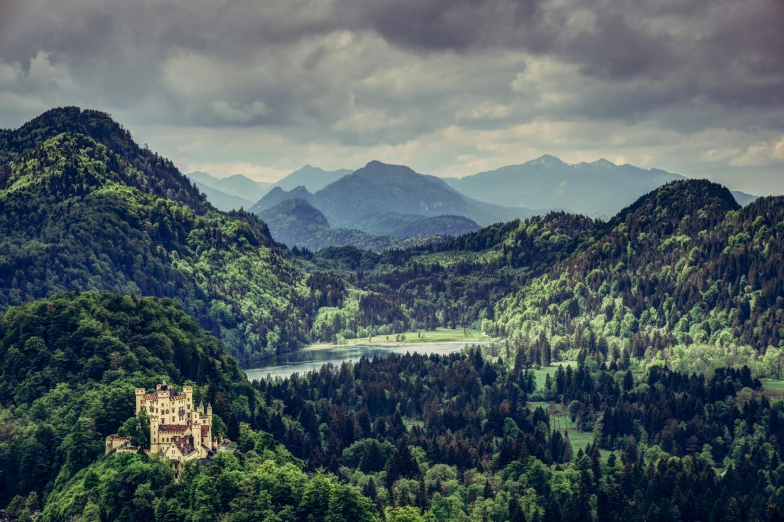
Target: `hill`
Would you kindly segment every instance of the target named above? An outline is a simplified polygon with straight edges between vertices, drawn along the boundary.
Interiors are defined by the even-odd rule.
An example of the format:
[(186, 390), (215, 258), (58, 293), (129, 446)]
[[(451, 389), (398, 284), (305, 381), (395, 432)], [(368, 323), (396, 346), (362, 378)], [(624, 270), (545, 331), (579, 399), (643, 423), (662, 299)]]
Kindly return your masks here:
[(219, 210), (226, 212), (242, 209), (248, 209), (253, 205), (252, 201), (225, 193), (210, 187), (198, 181), (194, 181), (194, 184), (212, 205)]
[[(151, 196), (169, 199), (186, 206), (198, 213), (204, 213), (208, 207), (203, 196), (171, 162), (155, 153), (140, 147), (133, 141), (131, 134), (107, 114), (90, 110), (83, 111), (75, 107), (67, 107), (48, 111), (15, 130), (8, 129), (0, 130), (0, 190), (7, 190), (14, 172), (10, 163), (29, 160), (37, 161), (47, 142), (65, 133), (87, 137), (87, 150), (91, 151), (89, 141), (100, 144), (113, 152), (113, 167), (126, 183)], [(73, 167), (73, 162), (59, 167), (63, 175), (70, 174)], [(43, 160), (54, 163), (50, 148), (50, 155)]]
[(253, 215), (242, 212), (222, 213), (211, 207), (194, 185), (168, 161), (135, 145), (128, 134), (106, 114), (69, 108), (50, 111), (15, 131), (2, 131), (0, 178), (0, 311), (33, 299), (71, 290), (111, 290), (119, 293), (176, 298), (209, 331), (220, 337), (243, 363), (255, 356), (291, 350), (310, 341), (318, 306), (312, 296), (319, 283), (291, 262), (270, 236), (268, 228)]
[(309, 192), (313, 193), (318, 191), (330, 184), (351, 173), (353, 171), (346, 169), (342, 169), (331, 171), (327, 171), (320, 168), (309, 165), (305, 166), (290, 174), (275, 183), (274, 186), (279, 187), (285, 191), (290, 191), (301, 186), (306, 188)]
[[(441, 240), (441, 231), (450, 227), (450, 222), (443, 223), (437, 218), (430, 218), (406, 223), (399, 233), (408, 235), (372, 235), (357, 229), (331, 228), (322, 213), (300, 198), (285, 200), (270, 209), (260, 212), (259, 217), (268, 225), (273, 238), (291, 248), (305, 249), (314, 252), (330, 247), (350, 246), (373, 252), (380, 252), (389, 248), (404, 248), (424, 243)], [(460, 224), (454, 226), (453, 231), (461, 230)], [(474, 223), (472, 230), (478, 228)]]
[(751, 203), (757, 200), (759, 196), (748, 194), (744, 192), (738, 191), (731, 191), (734, 197), (738, 204), (742, 206), (746, 206)]
[(402, 238), (415, 237), (426, 237), (435, 235), (458, 236), (476, 231), (480, 228), (475, 222), (463, 216), (445, 215), (430, 217), (424, 217), (413, 214), (408, 215), (393, 213), (387, 213), (365, 219), (359, 222), (358, 227), (364, 231), (372, 234), (389, 235)]
[(163, 379), (179, 384), (190, 382), (198, 385), (199, 398), (215, 403), (216, 412), (228, 420), (231, 401), (242, 395), (254, 401), (255, 397), (236, 361), (221, 343), (207, 333), (174, 300), (124, 297), (115, 294), (90, 292), (63, 294), (13, 308), (0, 317), (0, 406), (4, 414), (3, 451), (0, 455), (0, 505), (6, 506), (15, 494), (28, 495), (32, 490), (41, 494), (58, 480), (68, 479), (103, 453), (103, 437), (117, 431), (133, 414), (135, 386), (152, 387)]
[[(689, 181), (669, 184), (637, 202), (608, 223), (596, 243), (509, 299), (499, 303), (499, 327), (514, 336), (526, 336), (534, 324), (551, 319), (552, 310), (545, 304), (557, 296), (559, 317), (558, 324), (568, 333), (590, 324), (595, 334), (629, 340), (636, 356), (643, 356), (652, 338), (664, 332), (670, 337), (666, 344), (706, 344), (728, 348), (734, 343), (749, 346), (761, 352), (782, 342), (784, 319), (780, 306), (784, 289), (784, 273), (775, 253), (784, 243), (784, 198), (761, 198), (741, 209), (728, 189), (706, 181)], [(522, 327), (520, 312), (533, 306), (538, 311), (527, 315), (528, 326)]]
[[(761, 198), (741, 209), (730, 190), (708, 181), (686, 180), (670, 183), (644, 196), (606, 223), (562, 212), (496, 225), (456, 238), (410, 250), (385, 252), (380, 255), (337, 249), (324, 250), (307, 260), (316, 267), (342, 275), (362, 289), (387, 295), (399, 301), (410, 329), (470, 325), (510, 340), (514, 345), (539, 352), (544, 338), (553, 349), (553, 357), (575, 356), (583, 349), (600, 360), (608, 357), (608, 345), (645, 361), (658, 356), (686, 371), (705, 370), (705, 353), (709, 353), (714, 368), (731, 359), (751, 364), (769, 348), (782, 345), (784, 275), (776, 253), (784, 246), (784, 198)], [(686, 352), (675, 352), (675, 345), (690, 347)], [(362, 279), (351, 275), (361, 266)]]
[(249, 209), (249, 211), (258, 215), (263, 211), (268, 210), (276, 206), (285, 201), (299, 199), (306, 202), (311, 203), (313, 199), (312, 194), (303, 186), (298, 186), (288, 191), (278, 187), (274, 188)]
[(407, 167), (372, 161), (362, 168), (329, 185), (313, 195), (313, 203), (327, 218), (333, 227), (353, 227), (362, 220), (388, 213), (411, 214), (432, 217), (442, 215), (456, 215), (466, 217), (482, 225), (533, 215), (533, 211), (509, 208), (475, 201), (455, 191), (439, 178), (419, 174)]
[(682, 176), (655, 169), (648, 170), (628, 165), (616, 165), (604, 159), (591, 163), (567, 164), (552, 156), (547, 155), (520, 165), (513, 165), (461, 178), (444, 178), (449, 185), (464, 194), (469, 194), (478, 200), (508, 206), (563, 209), (592, 216), (611, 216), (647, 193), (668, 182), (686, 179)]
[(214, 190), (230, 196), (237, 197), (250, 202), (250, 204), (246, 204), (244, 208), (248, 208), (266, 194), (273, 187), (273, 183), (255, 181), (241, 174), (237, 174), (224, 178), (217, 178), (209, 174), (195, 170), (187, 175), (190, 179)]

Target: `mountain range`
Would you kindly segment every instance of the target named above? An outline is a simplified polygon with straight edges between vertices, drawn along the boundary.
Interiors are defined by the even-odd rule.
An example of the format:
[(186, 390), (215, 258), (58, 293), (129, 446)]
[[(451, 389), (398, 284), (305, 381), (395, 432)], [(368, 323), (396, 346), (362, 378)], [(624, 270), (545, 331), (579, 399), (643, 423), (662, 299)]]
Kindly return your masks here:
[[(5, 519), (55, 522), (74, 520), (360, 520), (782, 520), (780, 486), (784, 414), (776, 388), (784, 375), (784, 197), (759, 197), (741, 207), (739, 194), (711, 181), (682, 179), (652, 189), (606, 220), (560, 211), (501, 222), (439, 241), (415, 241), (375, 252), (348, 246), (309, 250), (289, 249), (275, 240), (266, 223), (247, 211), (218, 211), (168, 159), (135, 144), (130, 133), (104, 113), (71, 107), (51, 110), (17, 129), (0, 131), (0, 496)], [(258, 212), (298, 217), (288, 233), (297, 234), (297, 223), (311, 223), (322, 234), (373, 234), (332, 226), (354, 221), (394, 243), (391, 232), (444, 219), (443, 211), (499, 213), (405, 167), (370, 163), (360, 175), (349, 174), (305, 198), (289, 198)], [(165, 380), (176, 390), (193, 385), (194, 399), (214, 407), (213, 430), (227, 444), (207, 461), (187, 463), (178, 478), (166, 459), (134, 451), (105, 453), (107, 435), (116, 433), (143, 447), (150, 437), (150, 418), (144, 410), (134, 417), (134, 397), (140, 387), (150, 390)], [(290, 378), (249, 382), (240, 366), (311, 343), (432, 333), (439, 326), (471, 339), (471, 327), (502, 341), (456, 353), (368, 358)], [(391, 192), (378, 180), (387, 175), (394, 183)]]
[(464, 193), (470, 193), (478, 200), (511, 206), (558, 208), (593, 216), (612, 216), (644, 194), (666, 183), (686, 178), (657, 169), (646, 170), (630, 165), (616, 165), (604, 158), (594, 162), (570, 165), (553, 156), (546, 155), (522, 164), (509, 166), (461, 178), (448, 178), (444, 180), (452, 187)]
[[(700, 339), (696, 324), (713, 340), (720, 331), (729, 340), (748, 341), (751, 335), (716, 308), (717, 303), (742, 316), (763, 317), (768, 321), (757, 337), (777, 345), (777, 325), (784, 320), (769, 308), (784, 293), (775, 254), (781, 250), (781, 198), (759, 198), (741, 209), (730, 190), (699, 179), (671, 182), (647, 194), (606, 222), (562, 212), (498, 223), (474, 232), (470, 221), (453, 213), (460, 211), (480, 216), (510, 210), (467, 199), (437, 178), (419, 175), (408, 168), (374, 162), (326, 187), (305, 199), (284, 200), (262, 212), (279, 233), (312, 251), (324, 246), (361, 244), (376, 252), (393, 245), (395, 254), (336, 249), (298, 259), (274, 240), (268, 225), (249, 212), (219, 212), (171, 162), (134, 144), (129, 133), (103, 113), (69, 108), (49, 111), (18, 129), (0, 132), (0, 309), (66, 291), (95, 289), (178, 299), (203, 326), (221, 338), (244, 363), (261, 354), (281, 353), (311, 341), (336, 336), (322, 307), (342, 309), (341, 335), (394, 320), (408, 326), (443, 321), (469, 325), (486, 320), (503, 335), (518, 336), (517, 311), (536, 307), (541, 294), (560, 294), (559, 307), (569, 300), (573, 309), (559, 311), (592, 321), (604, 314), (607, 325), (628, 315), (643, 324)], [(404, 242), (407, 234), (429, 235), (446, 228), (458, 238)], [(579, 290), (597, 269), (615, 286)], [(609, 315), (601, 303), (608, 297), (622, 300), (623, 308)], [(316, 277), (309, 271), (325, 259), (324, 272), (334, 271), (334, 279)], [(364, 267), (361, 282), (348, 266), (335, 270), (342, 263)], [(685, 314), (700, 302), (711, 304), (701, 313)], [(341, 222), (358, 223), (368, 231), (340, 227)]]
[[(657, 169), (644, 169), (629, 165), (616, 165), (604, 159), (590, 163), (568, 164), (553, 156), (546, 155), (520, 165), (513, 165), (461, 178), (439, 178), (418, 174), (407, 167), (386, 164), (375, 161), (353, 173), (349, 170), (327, 171), (307, 165), (274, 184), (257, 183), (242, 176), (234, 176), (220, 180), (198, 172), (189, 175), (215, 206), (221, 209), (250, 208), (256, 213), (269, 210), (287, 199), (299, 198), (318, 209), (335, 228), (361, 231), (373, 235), (389, 235), (401, 237), (420, 237), (427, 232), (433, 235), (452, 235), (467, 230), (463, 224), (455, 224), (451, 218), (440, 219), (441, 227), (420, 228), (400, 232), (400, 226), (386, 226), (391, 221), (412, 221), (436, 215), (462, 216), (484, 226), (495, 222), (541, 214), (553, 209), (562, 209), (595, 217), (609, 218), (644, 194), (669, 182), (687, 178)], [(737, 191), (732, 193), (742, 206), (751, 203), (757, 196)], [(281, 215), (283, 207), (267, 217), (276, 223), (283, 219), (290, 225), (293, 221)], [(297, 245), (324, 244), (321, 238), (308, 242), (299, 234)], [(277, 238), (288, 245), (292, 240), (292, 236), (286, 235)], [(260, 194), (254, 204), (247, 198)], [(273, 226), (273, 234), (279, 233), (280, 228)], [(379, 199), (377, 193), (392, 196)], [(306, 222), (303, 229), (314, 230)], [(445, 190), (445, 184), (454, 190)]]
[[(534, 215), (536, 211), (519, 208), (510, 208), (477, 201), (467, 197), (451, 188), (440, 178), (419, 174), (407, 167), (372, 161), (364, 167), (344, 176), (313, 194), (302, 185), (287, 192), (279, 187), (274, 188), (249, 209), (271, 224), (273, 235), (282, 231), (276, 224), (286, 222), (290, 231), (298, 220), (314, 213), (302, 213), (303, 205), (313, 206), (331, 229), (359, 231), (368, 234), (403, 238), (453, 235), (466, 233), (495, 222)], [(308, 245), (323, 244), (323, 223), (318, 226), (320, 238), (309, 241), (302, 236), (305, 230), (315, 231), (310, 221), (302, 221), (296, 242), (290, 234), (275, 237), (287, 244)], [(279, 206), (283, 202), (297, 198), (302, 202), (294, 206)], [(297, 214), (289, 217), (284, 215), (289, 208), (298, 210)], [(339, 246), (338, 242), (328, 246)], [(356, 243), (360, 248), (364, 243)]]
[(241, 174), (237, 174), (224, 178), (218, 178), (204, 172), (198, 171), (191, 172), (187, 175), (207, 197), (210, 202), (217, 208), (224, 211), (237, 210), (241, 208), (249, 208), (276, 187), (287, 192), (301, 185), (311, 192), (316, 191), (350, 173), (350, 170), (344, 169), (329, 171), (307, 165), (274, 183), (255, 181)]
[[(461, 216), (447, 216), (424, 217), (416, 215), (384, 214), (377, 219), (358, 222), (358, 228), (332, 228), (324, 215), (307, 201), (299, 197), (285, 199), (271, 208), (257, 212), (259, 217), (263, 220), (276, 240), (288, 246), (315, 251), (330, 247), (352, 246), (366, 250), (377, 252), (390, 248), (404, 248), (424, 243), (441, 240), (446, 236), (456, 236), (472, 232), (480, 228), (475, 222)], [(264, 197), (272, 195), (274, 191)]]

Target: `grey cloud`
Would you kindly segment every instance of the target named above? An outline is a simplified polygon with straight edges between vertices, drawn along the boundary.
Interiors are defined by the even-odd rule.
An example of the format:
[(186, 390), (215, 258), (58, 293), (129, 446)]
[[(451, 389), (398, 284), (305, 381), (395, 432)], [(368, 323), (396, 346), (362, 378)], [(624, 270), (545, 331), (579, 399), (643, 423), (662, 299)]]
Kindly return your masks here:
[[(214, 129), (270, 129), (293, 144), (329, 143), (336, 147), (410, 146), (453, 127), (481, 133), (542, 121), (575, 122), (611, 122), (601, 128), (648, 125), (681, 135), (731, 128), (751, 135), (784, 131), (784, 5), (778, 0), (269, 0), (11, 0), (0, 0), (0, 126), (13, 126), (51, 105), (78, 104), (110, 111), (131, 126), (146, 125)], [(586, 137), (598, 142), (605, 137), (594, 134)]]

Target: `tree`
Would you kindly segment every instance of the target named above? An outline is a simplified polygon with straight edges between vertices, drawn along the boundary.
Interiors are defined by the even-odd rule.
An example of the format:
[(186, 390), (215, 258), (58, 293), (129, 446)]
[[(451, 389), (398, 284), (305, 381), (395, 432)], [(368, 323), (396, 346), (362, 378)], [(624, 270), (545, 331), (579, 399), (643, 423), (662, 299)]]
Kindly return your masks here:
[(526, 522), (526, 518), (518, 498), (516, 497), (510, 498), (508, 505), (509, 522)]

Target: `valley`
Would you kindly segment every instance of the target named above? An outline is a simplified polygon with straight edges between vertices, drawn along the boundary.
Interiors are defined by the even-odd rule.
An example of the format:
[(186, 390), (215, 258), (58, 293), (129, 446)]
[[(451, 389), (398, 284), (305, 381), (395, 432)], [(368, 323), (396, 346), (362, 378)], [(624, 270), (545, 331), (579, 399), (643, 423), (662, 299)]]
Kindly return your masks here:
[[(291, 183), (318, 178), (324, 186), (271, 187), (249, 210), (218, 210), (196, 184), (216, 181), (188, 179), (167, 159), (135, 143), (129, 132), (105, 113), (72, 107), (51, 110), (17, 129), (0, 132), (0, 503), (11, 520), (171, 521), (450, 520), (746, 520), (716, 513), (748, 513), (747, 520), (779, 520), (784, 495), (780, 440), (784, 437), (784, 262), (784, 197), (764, 197), (738, 203), (738, 194), (709, 180), (667, 179), (605, 218), (488, 203), (464, 196), (444, 181), (398, 165), (371, 162), (355, 172), (304, 170)], [(180, 470), (150, 451), (150, 410), (134, 413), (135, 392), (151, 397), (163, 382), (175, 397), (193, 397), (212, 410), (204, 459), (189, 459)], [(166, 440), (187, 453), (195, 442)], [(178, 430), (162, 424), (166, 438)]]

